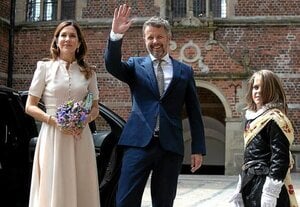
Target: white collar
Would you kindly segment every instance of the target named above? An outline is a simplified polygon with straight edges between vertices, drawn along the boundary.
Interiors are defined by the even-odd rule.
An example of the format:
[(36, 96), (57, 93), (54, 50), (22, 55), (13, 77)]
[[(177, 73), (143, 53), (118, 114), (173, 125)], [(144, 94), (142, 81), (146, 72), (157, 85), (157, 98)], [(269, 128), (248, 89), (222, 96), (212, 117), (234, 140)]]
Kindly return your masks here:
[(263, 106), (262, 108), (257, 111), (256, 112), (248, 109), (245, 114), (246, 120), (252, 120), (256, 118), (265, 112), (268, 108)]
[(262, 106), (262, 108), (257, 111), (253, 111), (249, 109), (246, 110), (245, 116), (246, 120), (252, 120), (256, 118), (262, 114), (266, 111), (272, 108), (279, 108), (279, 110), (282, 106), (282, 104), (280, 103), (269, 103)]
[[(168, 63), (172, 62), (171, 61), (171, 60), (168, 53), (161, 59)], [(157, 60), (151, 53), (150, 56), (152, 62)]]

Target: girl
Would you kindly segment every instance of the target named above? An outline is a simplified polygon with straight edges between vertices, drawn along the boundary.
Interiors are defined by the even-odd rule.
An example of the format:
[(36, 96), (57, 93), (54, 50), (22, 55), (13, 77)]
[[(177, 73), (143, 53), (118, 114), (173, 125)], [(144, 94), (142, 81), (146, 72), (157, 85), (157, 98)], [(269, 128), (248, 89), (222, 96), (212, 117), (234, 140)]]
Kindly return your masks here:
[(294, 131), (291, 122), (286, 116), (287, 110), (286, 96), (279, 78), (272, 72), (268, 70), (261, 70), (253, 74), (249, 81), (249, 87), (246, 96), (247, 109), (245, 114), (246, 122), (244, 133), (244, 162), (236, 191), (230, 201), (234, 203), (235, 207), (296, 207), (297, 203), (290, 178), (290, 172), (293, 162), (290, 150), (290, 146), (294, 139)]

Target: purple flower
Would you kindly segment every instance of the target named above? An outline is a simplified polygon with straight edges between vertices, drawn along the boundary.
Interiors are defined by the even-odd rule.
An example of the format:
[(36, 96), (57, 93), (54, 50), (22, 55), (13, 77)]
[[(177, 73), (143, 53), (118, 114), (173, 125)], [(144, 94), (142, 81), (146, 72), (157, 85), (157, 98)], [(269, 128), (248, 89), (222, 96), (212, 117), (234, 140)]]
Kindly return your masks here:
[(89, 112), (83, 105), (83, 101), (75, 102), (72, 100), (70, 100), (65, 103), (59, 106), (56, 113), (57, 120), (58, 124), (61, 128), (68, 129), (74, 129), (83, 128), (84, 126), (85, 121)]

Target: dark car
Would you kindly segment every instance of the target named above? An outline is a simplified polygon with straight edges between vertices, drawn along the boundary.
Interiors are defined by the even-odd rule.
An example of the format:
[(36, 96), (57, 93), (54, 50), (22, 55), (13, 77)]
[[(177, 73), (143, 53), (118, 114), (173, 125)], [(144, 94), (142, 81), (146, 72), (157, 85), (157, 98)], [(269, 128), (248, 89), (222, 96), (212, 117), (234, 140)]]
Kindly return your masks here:
[[(0, 198), (1, 206), (16, 207), (27, 207), (29, 196), (32, 165), (35, 147), (37, 139), (40, 123), (26, 114), (24, 108), (28, 93), (14, 90), (10, 88), (0, 85), (0, 104), (1, 102), (0, 112), (1, 116), (0, 121)], [(125, 122), (120, 116), (99, 102), (99, 111), (100, 115), (97, 120), (97, 124), (93, 121), (90, 125), (94, 140), (99, 180), (100, 198), (102, 207), (111, 207), (115, 206), (115, 195), (120, 169), (121, 158), (122, 154), (117, 145), (120, 135), (125, 124)], [(102, 130), (98, 130), (96, 125), (100, 125)], [(39, 107), (43, 108), (42, 103)]]

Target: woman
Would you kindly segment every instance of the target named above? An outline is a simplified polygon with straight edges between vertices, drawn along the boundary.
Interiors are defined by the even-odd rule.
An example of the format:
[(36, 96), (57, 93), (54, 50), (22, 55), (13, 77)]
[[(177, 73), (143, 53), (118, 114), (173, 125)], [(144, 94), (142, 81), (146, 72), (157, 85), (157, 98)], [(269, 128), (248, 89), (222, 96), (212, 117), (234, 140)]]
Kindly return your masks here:
[(242, 173), (239, 177), (238, 185), (235, 193), (231, 200), (235, 205), (233, 206), (240, 207), (244, 206), (247, 207), (291, 207), (297, 206), (293, 189), (290, 178), (290, 169), (293, 163), (292, 157), (290, 151), (290, 146), (294, 139), (294, 131), (291, 122), (286, 116), (287, 110), (286, 96), (279, 78), (272, 72), (268, 70), (261, 70), (253, 74), (249, 81), (249, 87), (246, 96), (247, 109), (246, 114), (246, 124), (244, 134), (245, 149), (244, 154), (244, 164), (242, 167)]
[[(98, 101), (99, 93), (97, 85), (96, 73), (88, 66), (84, 60), (87, 48), (83, 35), (78, 24), (73, 21), (64, 21), (56, 28), (50, 48), (52, 59), (47, 61), (39, 61), (32, 80), (26, 105), (26, 113), (43, 123), (42, 124), (36, 147), (32, 175), (29, 207), (99, 207), (100, 205), (96, 161), (92, 135), (87, 123), (94, 120), (98, 115)], [(56, 117), (57, 108), (68, 100), (82, 101), (88, 93), (93, 93), (92, 108), (83, 123), (84, 127), (80, 128), (65, 129), (59, 126)], [(45, 112), (38, 107), (40, 98), (45, 105)]]

